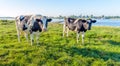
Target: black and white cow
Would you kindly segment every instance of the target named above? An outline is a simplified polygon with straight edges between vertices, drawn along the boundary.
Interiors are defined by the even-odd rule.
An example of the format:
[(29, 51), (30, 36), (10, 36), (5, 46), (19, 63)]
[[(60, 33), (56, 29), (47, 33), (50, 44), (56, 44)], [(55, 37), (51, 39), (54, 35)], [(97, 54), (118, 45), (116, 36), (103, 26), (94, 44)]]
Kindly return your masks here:
[(87, 30), (91, 30), (92, 23), (95, 23), (96, 21), (97, 20), (87, 19), (81, 19), (77, 18), (79, 19), (69, 18), (65, 18), (64, 21), (65, 21), (63, 27), (63, 38), (65, 33), (66, 33), (68, 37), (68, 34), (69, 30), (75, 31), (77, 34), (76, 38), (77, 36), (77, 44), (79, 39), (80, 33), (81, 31), (82, 35), (82, 44), (84, 44), (84, 35)]
[(27, 40), (28, 41), (29, 41), (28, 38), (28, 34), (30, 34), (31, 44), (32, 46), (34, 39), (34, 35), (36, 35), (36, 40), (38, 45), (39, 41), (38, 39), (39, 39), (40, 32), (48, 30), (47, 29), (48, 22), (49, 22), (53, 19), (49, 19), (45, 16), (39, 15), (22, 15), (17, 17), (16, 18), (16, 26), (18, 38), (19, 43), (20, 41), (20, 33), (23, 32), (24, 32), (25, 36)]
[(29, 28), (28, 24), (27, 24), (32, 15), (20, 15), (22, 16), (17, 16), (15, 20), (16, 22), (15, 21), (16, 27), (18, 38), (19, 43), (20, 41), (20, 35), (23, 31), (24, 33), (24, 34), (28, 42), (28, 38)]

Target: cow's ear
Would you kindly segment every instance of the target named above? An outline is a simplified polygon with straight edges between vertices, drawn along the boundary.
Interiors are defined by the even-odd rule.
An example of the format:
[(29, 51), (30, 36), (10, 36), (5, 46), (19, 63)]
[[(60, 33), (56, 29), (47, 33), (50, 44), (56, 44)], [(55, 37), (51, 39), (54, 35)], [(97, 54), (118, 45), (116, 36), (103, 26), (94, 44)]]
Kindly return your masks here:
[(96, 23), (96, 20), (91, 20), (92, 23)]
[(20, 19), (21, 22), (25, 17), (24, 16), (20, 16), (19, 20)]
[(47, 22), (51, 22), (53, 20), (51, 19), (47, 19)]

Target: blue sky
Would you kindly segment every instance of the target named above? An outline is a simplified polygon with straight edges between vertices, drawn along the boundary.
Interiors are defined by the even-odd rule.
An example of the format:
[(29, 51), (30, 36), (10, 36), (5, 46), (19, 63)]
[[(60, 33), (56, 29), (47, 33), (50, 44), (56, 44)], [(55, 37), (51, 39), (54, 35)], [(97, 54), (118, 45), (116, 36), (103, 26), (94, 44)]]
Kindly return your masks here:
[(25, 14), (41, 14), (47, 16), (57, 16), (61, 15), (65, 16), (74, 15), (81, 15), (79, 14), (86, 15), (94, 15), (98, 16), (103, 15), (109, 16), (107, 15), (113, 16), (111, 15), (116, 16), (120, 16), (120, 0), (0, 0), (0, 16), (14, 16), (12, 17)]

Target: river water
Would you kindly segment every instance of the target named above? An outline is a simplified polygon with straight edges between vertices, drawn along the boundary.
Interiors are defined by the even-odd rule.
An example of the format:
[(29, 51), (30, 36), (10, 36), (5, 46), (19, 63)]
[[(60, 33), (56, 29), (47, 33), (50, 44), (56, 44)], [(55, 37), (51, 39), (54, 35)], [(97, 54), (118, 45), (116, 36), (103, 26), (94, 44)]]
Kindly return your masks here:
[[(92, 24), (94, 26), (109, 26), (120, 27), (120, 19), (97, 19), (97, 22)], [(52, 22), (58, 22), (63, 23), (64, 21), (64, 19), (53, 19)]]
[[(120, 27), (120, 19), (97, 19), (97, 22), (92, 24), (94, 26), (109, 26)], [(52, 19), (52, 22), (58, 22), (62, 24), (63, 24), (64, 20), (65, 19)], [(6, 18), (6, 19), (5, 18), (3, 19), (1, 20), (14, 20), (13, 18), (9, 19)]]

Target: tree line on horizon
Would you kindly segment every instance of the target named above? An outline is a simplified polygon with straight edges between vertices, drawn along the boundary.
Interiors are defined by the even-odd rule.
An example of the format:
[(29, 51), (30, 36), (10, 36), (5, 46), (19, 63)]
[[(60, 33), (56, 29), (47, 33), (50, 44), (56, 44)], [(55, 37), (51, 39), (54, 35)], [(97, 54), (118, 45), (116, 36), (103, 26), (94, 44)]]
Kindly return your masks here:
[[(99, 19), (120, 19), (120, 16), (107, 16), (103, 15), (99, 16), (89, 15), (77, 15), (79, 16), (75, 15), (71, 15), (66, 17), (75, 18), (86, 18)], [(55, 16), (50, 16), (50, 18), (57, 19), (63, 19), (67, 16), (58, 15), (60, 16), (54, 17)], [(0, 17), (0, 21), (1, 20), (14, 19), (16, 17)]]
[[(75, 15), (71, 15), (67, 17), (74, 18), (88, 18), (101, 19), (120, 19), (120, 16), (107, 16), (103, 15), (99, 16), (89, 15), (78, 15), (80, 16)], [(60, 16), (55, 17), (51, 17), (57, 19), (62, 19), (66, 17), (67, 16), (58, 15)]]

